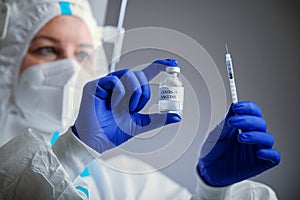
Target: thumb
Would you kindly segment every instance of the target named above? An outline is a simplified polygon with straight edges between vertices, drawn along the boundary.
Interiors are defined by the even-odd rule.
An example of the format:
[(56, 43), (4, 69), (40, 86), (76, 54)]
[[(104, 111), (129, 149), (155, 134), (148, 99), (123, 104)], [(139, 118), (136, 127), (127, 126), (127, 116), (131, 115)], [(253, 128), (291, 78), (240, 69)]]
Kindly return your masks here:
[(155, 114), (150, 114), (149, 116), (151, 120), (151, 126), (155, 127), (156, 128), (170, 124), (179, 122), (181, 121), (181, 117), (177, 114), (173, 113), (162, 113), (164, 114), (158, 113), (153, 113)]
[(159, 113), (155, 113), (153, 114), (138, 114), (140, 115), (139, 118), (145, 120), (139, 120), (136, 122), (143, 122), (141, 123), (136, 123), (141, 127), (141, 131), (139, 132), (144, 132), (148, 131), (165, 126), (166, 125), (179, 122), (181, 121), (181, 117), (177, 114), (173, 113), (165, 113), (161, 114)]
[(226, 122), (230, 117), (235, 115), (235, 113), (233, 111), (233, 105), (235, 104), (232, 103), (229, 108), (227, 113), (225, 117)]
[(165, 125), (166, 125), (179, 122), (181, 121), (181, 116), (177, 114), (173, 113), (166, 113), (166, 120)]

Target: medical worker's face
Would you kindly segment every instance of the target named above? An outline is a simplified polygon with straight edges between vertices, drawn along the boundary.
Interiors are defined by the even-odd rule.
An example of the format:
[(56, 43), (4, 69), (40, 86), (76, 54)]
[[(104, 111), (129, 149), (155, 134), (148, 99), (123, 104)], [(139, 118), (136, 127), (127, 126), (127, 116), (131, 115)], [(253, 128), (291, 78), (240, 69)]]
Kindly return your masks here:
[(93, 49), (93, 40), (88, 28), (84, 22), (78, 18), (72, 16), (62, 15), (56, 17), (47, 23), (35, 36), (31, 42), (28, 50), (23, 60), (20, 70), (20, 75), (25, 70), (33, 65), (56, 61), (62, 59), (72, 58), (76, 60), (81, 64), (84, 60)]

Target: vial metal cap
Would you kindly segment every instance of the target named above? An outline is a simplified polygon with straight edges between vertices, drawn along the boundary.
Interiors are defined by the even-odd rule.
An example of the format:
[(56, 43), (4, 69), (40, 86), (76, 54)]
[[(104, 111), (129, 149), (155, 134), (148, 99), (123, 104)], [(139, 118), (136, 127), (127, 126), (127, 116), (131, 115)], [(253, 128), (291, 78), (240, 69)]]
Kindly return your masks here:
[(166, 67), (166, 72), (174, 72), (172, 73), (176, 72), (174, 73), (180, 73), (180, 67), (176, 66), (171, 66), (173, 67)]

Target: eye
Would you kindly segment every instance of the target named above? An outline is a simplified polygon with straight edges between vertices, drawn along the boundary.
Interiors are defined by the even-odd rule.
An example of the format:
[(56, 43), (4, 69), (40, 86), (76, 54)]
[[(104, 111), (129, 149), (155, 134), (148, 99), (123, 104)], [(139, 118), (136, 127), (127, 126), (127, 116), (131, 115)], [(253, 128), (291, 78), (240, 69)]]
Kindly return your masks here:
[(80, 51), (76, 53), (76, 57), (77, 61), (82, 62), (89, 56), (89, 52), (85, 51)]
[(48, 46), (44, 46), (46, 47), (41, 47), (35, 50), (34, 53), (40, 55), (40, 56), (44, 56), (47, 57), (52, 58), (57, 56), (57, 52), (54, 47)]

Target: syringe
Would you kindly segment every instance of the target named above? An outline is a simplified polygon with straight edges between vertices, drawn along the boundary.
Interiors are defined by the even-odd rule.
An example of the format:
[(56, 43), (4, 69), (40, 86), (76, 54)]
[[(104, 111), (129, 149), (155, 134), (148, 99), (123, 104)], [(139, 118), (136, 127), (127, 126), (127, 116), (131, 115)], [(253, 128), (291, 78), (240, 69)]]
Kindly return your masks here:
[[(231, 56), (229, 53), (228, 49), (227, 44), (225, 44), (226, 52), (226, 63), (227, 69), (229, 80), (230, 87), (231, 93), (232, 103), (234, 104), (238, 102), (237, 90), (236, 89), (235, 81), (233, 67)], [(242, 132), (239, 128), (238, 131), (240, 133)]]

